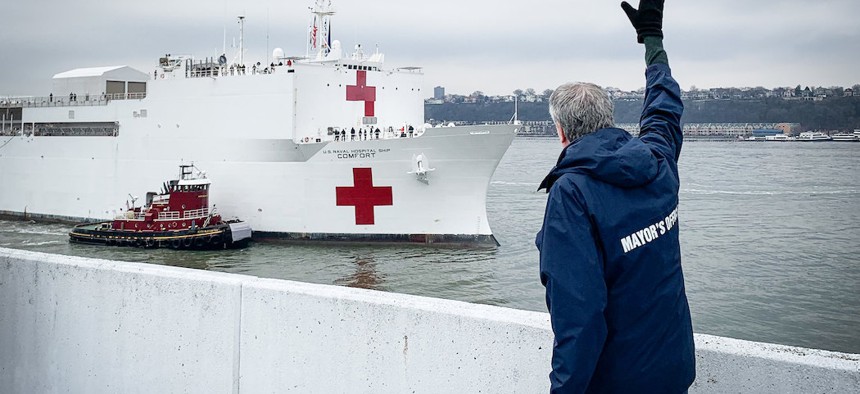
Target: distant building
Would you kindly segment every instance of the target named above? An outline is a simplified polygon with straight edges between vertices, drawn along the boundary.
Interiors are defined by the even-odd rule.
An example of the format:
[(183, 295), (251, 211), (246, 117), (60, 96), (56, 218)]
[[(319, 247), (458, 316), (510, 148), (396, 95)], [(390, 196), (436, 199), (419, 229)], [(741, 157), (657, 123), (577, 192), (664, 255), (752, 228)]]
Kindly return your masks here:
[(778, 123), (775, 128), (779, 130), (786, 135), (797, 135), (801, 129), (801, 125), (798, 123)]
[(445, 88), (441, 86), (438, 86), (434, 88), (434, 99), (439, 100), (443, 100), (445, 95)]
[(685, 136), (711, 137), (732, 137), (734, 138), (753, 135), (762, 137), (781, 133), (776, 124), (770, 123), (684, 123), (683, 128), (683, 132)]
[(844, 91), (844, 96), (847, 97), (851, 97), (855, 95), (855, 93), (852, 88), (846, 88)]

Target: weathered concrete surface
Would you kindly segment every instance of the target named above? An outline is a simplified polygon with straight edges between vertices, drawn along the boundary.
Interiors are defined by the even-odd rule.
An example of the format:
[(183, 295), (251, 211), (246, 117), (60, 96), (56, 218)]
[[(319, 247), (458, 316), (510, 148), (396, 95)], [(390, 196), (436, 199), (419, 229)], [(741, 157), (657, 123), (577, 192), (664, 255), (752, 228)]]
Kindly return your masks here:
[(243, 288), (241, 388), (243, 392), (398, 393), (527, 393), (548, 391), (552, 339), (547, 314), (419, 297), (332, 286), (323, 286), (273, 280), (260, 280)]
[[(437, 393), (535, 393), (547, 391), (552, 337), (547, 314), (406, 295), (266, 279), (154, 265), (124, 263), (0, 249), (0, 393), (83, 392), (160, 392)], [(860, 355), (765, 344), (697, 334), (697, 380), (690, 393), (756, 392), (761, 393), (860, 392)]]
[(77, 392), (81, 393), (180, 392), (233, 392), (235, 365), (238, 361), (236, 327), (239, 320), (240, 279), (229, 275), (143, 264), (123, 263), (0, 249), (0, 393)]
[(697, 378), (689, 393), (860, 393), (860, 354), (849, 354), (812, 349), (754, 342), (708, 335), (696, 334)]

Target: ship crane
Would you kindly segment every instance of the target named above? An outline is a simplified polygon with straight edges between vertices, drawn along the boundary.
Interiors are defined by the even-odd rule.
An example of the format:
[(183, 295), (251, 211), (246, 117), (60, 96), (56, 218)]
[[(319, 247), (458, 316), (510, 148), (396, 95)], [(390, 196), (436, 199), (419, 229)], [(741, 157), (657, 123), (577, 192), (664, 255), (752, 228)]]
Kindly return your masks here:
[(134, 196), (133, 195), (129, 193), (128, 195), (129, 195), (131, 202), (131, 206), (129, 207), (127, 203), (127, 210), (132, 210), (135, 208), (135, 204), (138, 199), (138, 197)]

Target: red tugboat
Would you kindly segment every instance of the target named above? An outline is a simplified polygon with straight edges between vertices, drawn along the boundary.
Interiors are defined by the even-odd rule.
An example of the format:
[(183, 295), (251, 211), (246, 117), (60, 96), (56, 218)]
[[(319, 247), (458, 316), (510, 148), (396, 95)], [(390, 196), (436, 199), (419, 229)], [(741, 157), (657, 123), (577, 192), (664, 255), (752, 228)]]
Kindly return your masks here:
[(209, 179), (192, 165), (180, 165), (180, 178), (165, 183), (161, 193), (148, 192), (145, 207), (134, 207), (134, 198), (128, 210), (111, 221), (82, 224), (74, 227), (69, 235), (71, 242), (154, 248), (167, 247), (178, 249), (215, 249), (246, 246), (251, 238), (251, 229), (248, 224), (237, 219), (224, 221), (214, 208), (210, 210), (208, 196), (210, 185)]

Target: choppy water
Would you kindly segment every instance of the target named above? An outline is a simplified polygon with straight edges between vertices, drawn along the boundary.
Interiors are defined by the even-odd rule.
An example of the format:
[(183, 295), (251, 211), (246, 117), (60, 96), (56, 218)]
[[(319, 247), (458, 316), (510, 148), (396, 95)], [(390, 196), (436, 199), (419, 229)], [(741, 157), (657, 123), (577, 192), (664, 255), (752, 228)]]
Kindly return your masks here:
[[(744, 339), (860, 353), (860, 143), (793, 143), (689, 142), (684, 148), (680, 168), (682, 174), (680, 220), (684, 269), (695, 331)], [(493, 176), (488, 198), (489, 221), (502, 247), (493, 250), (453, 249), (396, 246), (374, 247), (256, 243), (242, 251), (200, 252), (108, 248), (67, 243), (68, 226), (0, 221), (0, 246), (46, 252), (151, 263), (421, 295), (540, 311), (545, 311), (533, 238), (541, 223), (546, 196), (534, 190), (557, 157), (560, 147), (555, 141), (517, 139)]]

